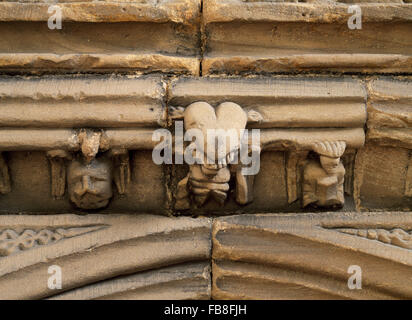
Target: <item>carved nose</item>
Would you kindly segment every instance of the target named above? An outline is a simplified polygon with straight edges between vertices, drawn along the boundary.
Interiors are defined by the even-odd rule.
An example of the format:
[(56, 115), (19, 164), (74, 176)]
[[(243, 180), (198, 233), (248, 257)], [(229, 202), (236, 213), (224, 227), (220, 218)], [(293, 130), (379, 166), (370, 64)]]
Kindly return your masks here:
[(85, 175), (87, 176), (82, 176), (82, 182), (81, 187), (76, 189), (75, 193), (79, 196), (81, 196), (88, 192), (89, 191), (93, 189), (93, 185), (91, 180), (90, 177), (90, 176)]

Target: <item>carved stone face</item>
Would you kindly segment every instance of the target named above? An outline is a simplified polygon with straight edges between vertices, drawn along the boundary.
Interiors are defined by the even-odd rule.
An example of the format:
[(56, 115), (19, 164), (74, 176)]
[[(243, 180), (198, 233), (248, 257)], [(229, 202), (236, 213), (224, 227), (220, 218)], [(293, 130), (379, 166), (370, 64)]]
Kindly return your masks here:
[(340, 162), (340, 158), (333, 158), (324, 156), (320, 156), (320, 162), (323, 169), (329, 174), (331, 174), (335, 173), (339, 166)]
[(107, 159), (94, 159), (91, 163), (87, 164), (77, 160), (73, 160), (68, 167), (68, 189), (70, 200), (78, 207), (82, 209), (98, 209), (107, 206), (113, 195), (112, 186), (112, 172), (111, 161)]

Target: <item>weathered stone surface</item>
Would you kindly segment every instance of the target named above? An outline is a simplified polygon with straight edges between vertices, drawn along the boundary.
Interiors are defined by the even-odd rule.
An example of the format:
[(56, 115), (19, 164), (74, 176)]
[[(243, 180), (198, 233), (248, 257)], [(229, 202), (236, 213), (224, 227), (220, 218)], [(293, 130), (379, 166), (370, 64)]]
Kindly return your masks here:
[(166, 267), (151, 271), (140, 272), (130, 276), (123, 276), (110, 280), (103, 281), (56, 295), (51, 297), (52, 300), (89, 300), (91, 299), (122, 300), (189, 300), (210, 299), (211, 294), (210, 275), (211, 271), (210, 264), (207, 260), (206, 262), (183, 263), (176, 266)]
[[(89, 0), (0, 0), (0, 299), (387, 299), (411, 298), (412, 258), (412, 80), (412, 0), (112, 0), (93, 1)], [(198, 128), (204, 138), (212, 128), (221, 131), (195, 153), (193, 140), (178, 143), (177, 137)], [(157, 138), (174, 142), (158, 156), (172, 157), (174, 163), (156, 164), (152, 152), (159, 141), (153, 134), (159, 128)], [(48, 288), (49, 266), (61, 266), (63, 282), (59, 291)], [(362, 11), (362, 29), (349, 29), (350, 5), (357, 4)], [(248, 175), (249, 162), (232, 162), (243, 149), (249, 157), (259, 156), (258, 171)], [(353, 266), (362, 268), (362, 290), (349, 290), (348, 281)], [(62, 30), (48, 27), (52, 4), (62, 9)], [(214, 163), (182, 163), (176, 159), (187, 151), (198, 159), (212, 159)], [(232, 142), (221, 151), (213, 142)], [(259, 129), (260, 140), (255, 143), (252, 130)], [(203, 154), (210, 145), (218, 154)], [(243, 140), (243, 130), (248, 129), (249, 136)], [(203, 218), (173, 217), (184, 215)]]
[(412, 83), (409, 77), (379, 77), (368, 82), (368, 114), (366, 144), (365, 148), (358, 151), (354, 173), (354, 180), (356, 205), (359, 210), (401, 210), (410, 211), (412, 207), (412, 200), (409, 189), (411, 178), (409, 173), (412, 144)]
[(407, 176), (408, 167), (410, 166), (410, 153), (408, 149), (388, 146), (382, 146), (374, 144), (367, 144), (364, 149), (358, 151), (355, 164), (354, 175), (354, 196), (358, 210), (398, 210), (411, 211), (412, 205), (412, 199), (408, 194), (406, 186), (410, 183), (410, 177)]
[[(64, 21), (90, 22), (122, 22), (129, 21), (148, 22), (165, 23), (170, 22), (188, 24), (193, 24), (198, 23), (200, 2), (199, 0), (132, 0), (134, 1), (105, 0), (97, 2), (90, 1), (68, 0), (58, 0), (55, 4), (61, 7)], [(47, 21), (51, 15), (48, 12), (49, 2), (40, 0), (39, 1), (26, 0), (22, 1), (2, 1), (0, 4), (0, 21)]]
[[(71, 299), (114, 298), (165, 299), (210, 298), (210, 275), (209, 264), (211, 245), (210, 233), (211, 221), (207, 219), (173, 218), (145, 215), (94, 215), (82, 216), (70, 215), (48, 216), (10, 216), (0, 216), (0, 283), (2, 299), (27, 299), (42, 298)], [(62, 273), (62, 290), (49, 290), (48, 285), (48, 268), (53, 265), (60, 266)]]
[(9, 128), (13, 127), (56, 128), (64, 128), (93, 127), (99, 128), (144, 127), (156, 127), (164, 125), (166, 121), (166, 115), (163, 102), (166, 88), (163, 78), (159, 76), (144, 76), (140, 77), (134, 76), (112, 76), (108, 78), (100, 76), (52, 76), (48, 77), (0, 77), (0, 126)]
[[(167, 125), (165, 104), (166, 84), (161, 76), (107, 76), (83, 76), (17, 77), (1, 77), (0, 95), (0, 148), (9, 175), (3, 184), (7, 194), (1, 200), (0, 211), (9, 212), (69, 212), (74, 209), (69, 200), (80, 209), (101, 209), (105, 207), (116, 212), (133, 211), (167, 213), (167, 195), (163, 168), (152, 162), (151, 151), (157, 142), (151, 138), (155, 129)], [(77, 164), (76, 175), (72, 174), (73, 163)], [(117, 191), (112, 190), (112, 184), (116, 186)], [(151, 185), (153, 190), (147, 188), (147, 184)]]
[[(381, 77), (377, 79), (371, 80), (368, 84), (368, 128), (412, 128), (412, 82), (410, 77)], [(397, 130), (399, 133), (401, 130)]]
[(48, 10), (52, 3), (42, 3), (0, 2), (0, 32), (2, 36), (0, 43), (0, 71), (19, 73), (29, 72), (38, 73), (117, 72), (133, 72), (148, 73), (157, 72), (199, 75), (200, 57), (199, 59), (200, 0), (160, 0), (162, 1), (112, 2), (61, 2), (54, 4), (62, 10), (62, 29), (48, 29), (48, 21), (56, 11), (52, 9), (50, 14)]
[[(185, 186), (190, 185), (190, 174), (185, 174), (183, 168), (173, 168), (174, 172), (171, 182), (171, 191), (176, 195), (175, 209), (179, 211), (191, 208), (190, 213), (220, 213), (232, 212), (291, 211), (297, 210), (296, 205), (289, 206), (301, 197), (303, 168), (309, 159), (309, 153), (316, 151), (315, 145), (326, 141), (326, 145), (345, 145), (345, 164), (348, 168), (348, 181), (346, 189), (350, 196), (353, 158), (347, 156), (362, 147), (365, 139), (364, 126), (366, 119), (366, 92), (360, 81), (346, 77), (337, 78), (323, 77), (279, 77), (227, 78), (206, 77), (202, 78), (180, 78), (171, 82), (169, 91), (168, 108), (169, 123), (172, 127), (178, 119), (193, 124), (186, 117), (186, 110), (197, 103), (215, 107), (217, 112), (225, 103), (234, 103), (241, 107), (244, 111), (233, 112), (230, 118), (234, 121), (245, 112), (248, 116), (247, 129), (260, 128), (261, 167), (252, 184), (249, 179), (248, 199), (245, 203), (238, 202), (239, 189), (231, 190), (231, 184), (239, 186), (238, 176), (232, 178), (224, 192), (230, 191), (226, 202), (205, 204), (204, 196), (195, 208), (186, 200), (191, 194)], [(202, 131), (209, 127), (206, 115), (201, 122)], [(288, 162), (294, 153), (300, 153), (294, 164)], [(253, 139), (249, 131), (249, 145), (253, 145)], [(335, 178), (331, 177), (327, 180), (330, 182)]]
[[(412, 220), (409, 213), (386, 212), (388, 213), (338, 213), (271, 215), (245, 215), (215, 219), (213, 229), (213, 280), (212, 299), (393, 299), (410, 298), (412, 293), (409, 283), (412, 262), (411, 239)], [(354, 265), (361, 267), (362, 273), (362, 290), (349, 290), (348, 285), (349, 273), (348, 268)]]
[[(362, 127), (366, 120), (366, 111), (365, 107), (366, 93), (360, 81), (346, 77), (337, 78), (323, 77), (295, 77), (275, 76), (273, 77), (245, 78), (185, 78), (180, 78), (171, 83), (170, 95), (168, 105), (175, 108), (185, 107), (196, 101), (207, 101), (213, 105), (226, 101), (232, 101), (243, 107), (247, 112), (256, 110), (263, 118), (256, 120), (251, 116), (247, 127), (254, 128), (280, 128), (307, 127), (311, 128), (324, 127)], [(174, 109), (169, 112), (173, 119), (179, 119), (178, 115), (174, 116)]]
[(313, 71), (363, 72), (367, 73), (380, 72), (409, 72), (412, 68), (410, 33), (411, 27), (412, 7), (406, 3), (371, 3), (359, 4), (362, 11), (362, 30), (350, 30), (347, 23), (352, 14), (348, 12), (349, 3), (326, 1), (303, 3), (277, 2), (279, 1), (204, 0), (204, 17), (206, 37), (205, 42), (205, 54), (203, 64), (203, 74), (213, 74), (226, 73), (230, 74), (257, 73), (263, 74), (280, 72)]
[[(4, 214), (11, 213), (61, 213), (88, 213), (78, 209), (70, 203), (67, 188), (64, 196), (54, 197), (52, 191), (52, 174), (49, 161), (45, 152), (6, 152), (6, 157), (11, 179), (11, 192), (0, 195), (0, 212)], [(105, 213), (141, 213), (170, 214), (167, 203), (168, 199), (165, 174), (163, 168), (153, 163), (151, 151), (140, 151), (130, 152), (130, 160), (131, 178), (124, 194), (120, 194), (117, 190), (113, 189), (113, 197), (110, 204), (98, 212)]]

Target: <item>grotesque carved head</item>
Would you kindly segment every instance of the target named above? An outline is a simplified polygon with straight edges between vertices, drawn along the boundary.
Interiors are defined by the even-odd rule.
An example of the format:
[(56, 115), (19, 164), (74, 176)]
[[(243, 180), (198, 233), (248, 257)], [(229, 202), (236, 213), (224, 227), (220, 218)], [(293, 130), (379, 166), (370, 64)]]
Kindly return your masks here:
[(112, 162), (110, 159), (102, 158), (95, 158), (89, 163), (83, 159), (79, 160), (73, 160), (68, 167), (68, 175), (67, 173), (69, 198), (76, 206), (82, 209), (99, 209), (107, 206), (113, 195), (112, 186)]

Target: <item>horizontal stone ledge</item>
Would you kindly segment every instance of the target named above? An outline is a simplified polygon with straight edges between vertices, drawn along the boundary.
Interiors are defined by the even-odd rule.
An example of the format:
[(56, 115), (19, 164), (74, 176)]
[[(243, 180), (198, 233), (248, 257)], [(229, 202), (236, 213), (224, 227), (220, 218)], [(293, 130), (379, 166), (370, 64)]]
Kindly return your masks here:
[[(245, 22), (300, 22), (311, 23), (315, 22), (322, 23), (347, 23), (348, 18), (354, 13), (348, 13), (348, 7), (354, 3), (331, 2), (317, 3), (297, 3), (270, 1), (219, 0), (204, 0), (204, 20), (206, 24), (220, 22), (244, 21)], [(363, 3), (357, 0), (355, 4), (361, 6), (363, 22), (371, 22), (412, 21), (412, 5), (405, 3)]]
[(197, 22), (200, 16), (200, 0), (168, 0), (152, 1), (154, 0), (142, 1), (137, 1), (130, 2), (110, 1), (88, 2), (78, 2), (64, 1), (55, 3), (31, 2), (26, 3), (5, 1), (0, 3), (0, 21), (47, 21), (52, 14), (48, 13), (48, 8), (53, 5), (57, 5), (61, 8), (63, 21), (100, 22), (118, 22), (133, 21), (144, 22), (165, 23), (169, 22), (187, 24), (193, 24)]
[[(50, 150), (59, 149), (71, 151), (78, 151), (80, 148), (78, 137), (74, 129), (0, 129), (0, 151), (23, 151)], [(152, 150), (158, 142), (152, 140), (152, 136), (154, 129), (130, 129), (108, 129), (104, 131), (107, 138), (110, 148), (122, 148), (130, 150)]]
[(363, 127), (366, 120), (366, 93), (360, 81), (349, 78), (293, 77), (250, 78), (181, 78), (171, 83), (168, 105), (170, 118), (175, 120), (182, 119), (184, 109), (193, 102), (204, 101), (215, 107), (220, 103), (228, 101), (237, 103), (247, 112), (258, 112), (260, 119), (250, 117), (248, 127), (253, 128), (309, 127), (315, 128), (320, 127)]
[(17, 53), (9, 54), (0, 52), (0, 70), (11, 72), (22, 73), (32, 72), (35, 73), (47, 73), (104, 72), (133, 71), (143, 73), (163, 72), (164, 73), (178, 73), (192, 75), (198, 75), (200, 58), (168, 55), (153, 53), (142, 53), (130, 51), (126, 54), (117, 53), (107, 54), (78, 52), (76, 53), (56, 54), (52, 53)]
[(0, 126), (5, 127), (69, 128), (78, 127), (154, 127), (164, 125), (166, 114), (163, 101), (166, 89), (161, 77), (116, 77), (108, 78), (88, 76), (84, 77), (55, 77), (33, 78), (28, 79), (7, 77), (0, 78)]
[(366, 91), (359, 80), (353, 79), (349, 77), (329, 77), (321, 76), (317, 77), (309, 76), (283, 76), (265, 77), (260, 77), (247, 78), (235, 77), (205, 77), (201, 78), (181, 77), (171, 83), (170, 103), (173, 104), (189, 103), (196, 99), (209, 99), (213, 102), (222, 100), (225, 96), (227, 100), (238, 98), (239, 103), (254, 103), (258, 98), (257, 102), (274, 101), (294, 100), (298, 101), (302, 100), (327, 101), (354, 101), (361, 102), (366, 100)]
[[(348, 148), (357, 149), (363, 146), (365, 138), (364, 132), (362, 128), (334, 128), (306, 129), (301, 128), (297, 129), (265, 129), (260, 131), (260, 144), (264, 150), (312, 150), (313, 143), (326, 140), (331, 141), (337, 141), (341, 140), (346, 142)], [(75, 129), (0, 129), (0, 151), (23, 151), (46, 150), (60, 149), (72, 151), (78, 151), (80, 146)], [(109, 143), (109, 148), (122, 148), (132, 150), (152, 150), (160, 141), (153, 141), (153, 133), (155, 129), (126, 129), (108, 129), (104, 131)]]
[(323, 128), (321, 129), (269, 129), (261, 130), (260, 135), (260, 140), (263, 150), (305, 150), (309, 151), (313, 149), (313, 145), (315, 142), (326, 141), (345, 141), (348, 149), (359, 149), (365, 144), (365, 134), (363, 128), (338, 128), (334, 129), (330, 128)]
[(367, 134), (366, 138), (368, 142), (373, 142), (379, 144), (380, 146), (384, 146), (396, 148), (401, 148), (412, 149), (412, 128), (370, 128), (367, 130)]
[(296, 70), (307, 71), (321, 71), (325, 70), (338, 72), (375, 73), (404, 73), (412, 71), (412, 55), (393, 54), (365, 53), (335, 53), (331, 54), (323, 53), (315, 54), (310, 52), (297, 54), (292, 52), (290, 55), (268, 55), (263, 53), (261, 57), (250, 54), (230, 56), (230, 52), (226, 52), (221, 55), (217, 52), (213, 55), (206, 55), (203, 61), (202, 70), (203, 74), (209, 75), (221, 73), (231, 74), (254, 73), (260, 74), (282, 72), (292, 72)]

